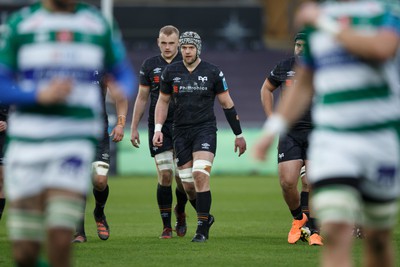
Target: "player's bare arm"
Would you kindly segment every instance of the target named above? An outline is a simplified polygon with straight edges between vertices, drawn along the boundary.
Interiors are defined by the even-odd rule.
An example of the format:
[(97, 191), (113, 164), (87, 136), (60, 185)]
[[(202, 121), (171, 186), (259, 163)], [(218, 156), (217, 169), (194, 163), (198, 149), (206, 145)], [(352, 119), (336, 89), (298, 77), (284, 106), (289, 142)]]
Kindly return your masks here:
[(117, 115), (117, 123), (115, 127), (113, 129), (110, 135), (111, 136), (113, 137), (112, 141), (115, 142), (119, 142), (123, 139), (124, 135), (124, 129), (126, 120), (126, 116), (128, 108), (128, 100), (125, 95), (122, 91), (118, 86), (117, 83), (111, 80), (107, 80), (107, 85), (108, 91), (111, 97), (115, 102), (115, 106)]
[(261, 102), (265, 113), (267, 117), (271, 115), (273, 112), (273, 108), (274, 100), (273, 91), (278, 87), (276, 87), (270, 83), (270, 81), (266, 78), (261, 88), (260, 95), (261, 93)]
[(171, 96), (160, 92), (158, 100), (156, 105), (155, 112), (155, 130), (153, 138), (153, 145), (156, 146), (162, 146), (163, 142), (163, 133), (161, 132), (162, 126), (164, 123), (166, 119), (168, 111), (168, 108)]
[(6, 131), (7, 127), (7, 122), (5, 121), (0, 121), (0, 132)]
[(131, 129), (131, 137), (130, 141), (134, 147), (139, 148), (140, 144), (140, 138), (138, 130), (138, 126), (141, 119), (144, 113), (148, 100), (150, 93), (150, 88), (149, 86), (139, 85), (139, 88), (137, 97), (135, 101), (132, 118)]
[(273, 143), (276, 136), (286, 131), (288, 127), (298, 120), (301, 114), (303, 114), (312, 101), (313, 93), (313, 87), (312, 83), (313, 79), (313, 75), (310, 70), (302, 66), (298, 66), (295, 70), (297, 79), (296, 88), (287, 92), (278, 105), (276, 113), (269, 117), (264, 127), (264, 134), (254, 145), (252, 156), (256, 159), (262, 161), (266, 160), (266, 153)]

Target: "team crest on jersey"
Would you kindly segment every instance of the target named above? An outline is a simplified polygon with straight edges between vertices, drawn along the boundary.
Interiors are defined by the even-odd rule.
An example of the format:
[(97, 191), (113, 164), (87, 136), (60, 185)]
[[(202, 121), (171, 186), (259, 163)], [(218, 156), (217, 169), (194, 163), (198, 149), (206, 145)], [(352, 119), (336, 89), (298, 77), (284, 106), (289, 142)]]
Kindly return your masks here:
[(158, 76), (154, 76), (153, 81), (155, 83), (159, 83), (160, 81), (160, 77)]
[(203, 76), (198, 76), (198, 80), (204, 83), (206, 81), (208, 81), (208, 77), (207, 76), (201, 77)]
[(174, 93), (178, 93), (179, 91), (179, 89), (177, 85), (174, 85), (173, 87), (173, 91)]
[(56, 37), (58, 41), (63, 42), (71, 42), (73, 39), (73, 33), (69, 31), (60, 31), (59, 33), (58, 31)]

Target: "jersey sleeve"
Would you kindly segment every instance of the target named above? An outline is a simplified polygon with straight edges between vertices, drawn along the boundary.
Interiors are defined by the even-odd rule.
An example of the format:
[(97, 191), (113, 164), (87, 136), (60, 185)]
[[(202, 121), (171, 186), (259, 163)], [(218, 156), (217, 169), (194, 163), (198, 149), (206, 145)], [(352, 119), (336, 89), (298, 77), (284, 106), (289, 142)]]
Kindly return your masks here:
[(161, 93), (171, 95), (173, 91), (173, 88), (172, 81), (170, 78), (169, 71), (169, 67), (167, 66), (162, 73), (160, 81), (160, 91)]
[(268, 80), (273, 86), (278, 87), (282, 84), (282, 80), (279, 76), (279, 73), (281, 73), (281, 68), (282, 70), (281, 64), (277, 64), (271, 71), (268, 77), (267, 78)]
[(0, 82), (1, 86), (0, 91), (0, 101), (5, 104), (31, 104), (36, 102), (36, 88), (25, 88), (25, 90), (19, 87), (15, 80), (17, 68), (17, 37), (16, 26), (18, 22), (18, 16), (15, 14), (8, 20), (6, 24), (1, 26), (0, 37)]
[(145, 61), (144, 61), (141, 67), (139, 74), (139, 81), (140, 85), (149, 86), (151, 85), (151, 81), (149, 75), (149, 65), (147, 60)]
[(219, 94), (224, 92), (228, 90), (229, 89), (224, 75), (222, 71), (217, 68), (214, 70), (215, 74), (215, 85), (214, 89), (216, 94)]

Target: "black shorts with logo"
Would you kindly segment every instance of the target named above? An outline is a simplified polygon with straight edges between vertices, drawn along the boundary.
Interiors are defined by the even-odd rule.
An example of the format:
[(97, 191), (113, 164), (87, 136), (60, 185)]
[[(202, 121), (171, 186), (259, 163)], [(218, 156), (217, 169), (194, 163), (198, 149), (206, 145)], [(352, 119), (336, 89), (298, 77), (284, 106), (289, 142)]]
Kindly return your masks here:
[(96, 148), (96, 154), (95, 161), (100, 161), (104, 162), (108, 164), (110, 163), (110, 138), (107, 129), (104, 130), (103, 138), (100, 140), (99, 141)]
[(160, 147), (153, 146), (154, 127), (155, 127), (154, 124), (149, 124), (148, 137), (150, 153), (152, 157), (163, 152), (168, 151), (173, 149), (172, 132), (172, 123), (165, 123), (163, 126), (162, 130), (163, 136), (163, 145)]
[(178, 168), (179, 167), (192, 160), (193, 160), (192, 153), (199, 151), (205, 151), (213, 153), (215, 156), (216, 152), (217, 139), (216, 136), (216, 127), (198, 127), (196, 128), (192, 128), (185, 130), (175, 130), (174, 137), (174, 147), (176, 155)]
[(284, 136), (280, 136), (279, 140), (278, 149), (278, 163), (287, 161), (300, 159), (301, 160), (307, 160), (308, 139), (311, 129), (304, 129), (300, 130), (291, 130), (288, 134)]

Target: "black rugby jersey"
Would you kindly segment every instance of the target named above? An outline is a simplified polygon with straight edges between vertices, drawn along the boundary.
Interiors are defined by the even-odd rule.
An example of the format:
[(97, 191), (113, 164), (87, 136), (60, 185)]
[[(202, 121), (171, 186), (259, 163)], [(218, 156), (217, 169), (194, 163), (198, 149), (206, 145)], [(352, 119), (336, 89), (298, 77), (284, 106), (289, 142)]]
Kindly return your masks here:
[[(291, 88), (293, 84), (294, 80), (295, 73), (294, 69), (297, 57), (293, 56), (280, 62), (276, 65), (270, 73), (268, 77), (269, 82), (273, 85), (277, 87), (281, 86), (281, 90), (286, 90)], [(295, 130), (306, 129), (312, 128), (311, 111), (311, 107), (310, 107), (301, 118), (295, 123), (291, 129)]]
[(207, 126), (216, 127), (216, 120), (214, 112), (214, 104), (215, 96), (228, 90), (224, 75), (216, 66), (202, 60), (194, 71), (190, 73), (187, 69), (182, 61), (166, 66), (162, 76), (160, 89), (162, 93), (171, 95), (175, 106), (174, 115), (174, 128), (186, 128), (200, 126)]
[[(179, 52), (174, 59), (169, 63), (160, 55), (149, 58), (144, 61), (141, 67), (139, 76), (141, 85), (148, 86), (150, 87), (150, 100), (149, 113), (148, 120), (149, 124), (154, 124), (154, 120), (155, 108), (159, 95), (160, 85), (160, 81), (161, 75), (166, 66), (175, 62), (181, 61), (182, 57)], [(173, 106), (172, 102), (171, 102), (166, 120), (166, 122), (172, 122), (173, 116)]]

